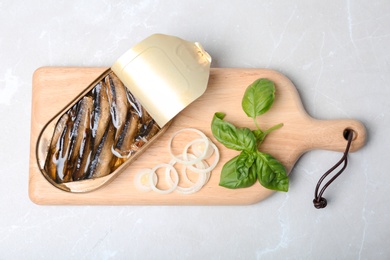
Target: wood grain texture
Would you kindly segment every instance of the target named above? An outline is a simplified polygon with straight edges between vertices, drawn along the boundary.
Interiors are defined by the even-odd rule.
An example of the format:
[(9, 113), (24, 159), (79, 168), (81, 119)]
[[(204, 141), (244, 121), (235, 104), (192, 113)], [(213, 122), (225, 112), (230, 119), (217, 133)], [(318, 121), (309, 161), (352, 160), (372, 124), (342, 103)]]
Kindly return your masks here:
[[(235, 69), (215, 68), (211, 69), (209, 84), (206, 93), (176, 116), (167, 132), (152, 144), (150, 148), (113, 181), (108, 185), (93, 192), (78, 194), (62, 191), (52, 185), (43, 177), (38, 168), (35, 156), (36, 140), (44, 124), (81, 92), (97, 77), (107, 68), (47, 67), (39, 68), (34, 74), (33, 81), (31, 139), (29, 186), (29, 198), (37, 204), (48, 205), (202, 205), (239, 205), (256, 203), (275, 193), (262, 187), (257, 183), (250, 188), (231, 190), (218, 186), (220, 174), (223, 164), (235, 156), (239, 152), (227, 149), (216, 141), (211, 133), (210, 124), (214, 113), (218, 111), (226, 113), (226, 120), (240, 127), (254, 128), (253, 121), (246, 116), (241, 107), (241, 100), (247, 86), (259, 78), (267, 78), (274, 81), (276, 86), (276, 98), (271, 110), (259, 118), (259, 125), (265, 129), (279, 123), (284, 123), (283, 127), (271, 133), (266, 139), (261, 147), (262, 151), (269, 153), (282, 162), (289, 172), (302, 154), (313, 149), (324, 149), (338, 151), (345, 151), (346, 141), (343, 136), (343, 131), (348, 128), (353, 130), (355, 134), (350, 151), (356, 151), (365, 144), (366, 134), (364, 126), (358, 121), (350, 119), (330, 120), (318, 120), (311, 117), (305, 112), (296, 89), (289, 79), (276, 71), (265, 69)], [(138, 170), (145, 167), (152, 168), (158, 163), (166, 163), (171, 160), (167, 151), (168, 141), (174, 132), (187, 127), (196, 128), (204, 132), (219, 148), (221, 155), (221, 160), (212, 173), (210, 180), (197, 194), (183, 195), (176, 193), (161, 195), (154, 192), (140, 192), (133, 186), (133, 177)]]

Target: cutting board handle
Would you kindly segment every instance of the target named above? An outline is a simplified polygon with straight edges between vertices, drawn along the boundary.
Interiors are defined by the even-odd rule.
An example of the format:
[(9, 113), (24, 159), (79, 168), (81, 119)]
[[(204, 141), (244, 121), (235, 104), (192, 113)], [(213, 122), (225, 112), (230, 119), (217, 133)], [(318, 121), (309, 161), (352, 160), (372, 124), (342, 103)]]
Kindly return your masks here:
[(323, 120), (311, 119), (310, 127), (307, 132), (309, 133), (306, 139), (307, 141), (308, 150), (313, 149), (322, 149), (335, 151), (344, 152), (347, 144), (347, 140), (345, 136), (345, 130), (352, 130), (354, 134), (352, 143), (351, 144), (350, 152), (356, 151), (363, 147), (366, 141), (366, 129), (364, 125), (359, 121), (350, 119), (330, 120)]

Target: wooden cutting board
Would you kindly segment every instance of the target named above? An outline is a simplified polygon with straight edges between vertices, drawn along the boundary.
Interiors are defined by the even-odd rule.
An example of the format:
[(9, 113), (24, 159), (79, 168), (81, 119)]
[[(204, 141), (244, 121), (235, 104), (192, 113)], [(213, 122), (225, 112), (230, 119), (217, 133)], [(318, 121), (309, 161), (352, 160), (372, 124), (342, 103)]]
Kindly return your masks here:
[[(247, 86), (259, 78), (267, 78), (274, 81), (276, 86), (276, 95), (275, 102), (270, 111), (258, 118), (260, 126), (265, 129), (279, 123), (284, 123), (283, 127), (270, 134), (262, 145), (261, 150), (269, 153), (282, 162), (290, 173), (295, 163), (302, 154), (313, 149), (324, 149), (338, 151), (344, 151), (347, 142), (343, 136), (344, 130), (348, 128), (354, 130), (355, 136), (351, 148), (352, 153), (365, 145), (366, 133), (364, 126), (358, 121), (349, 119), (333, 120), (317, 120), (312, 118), (305, 112), (296, 88), (289, 79), (276, 71), (265, 69), (238, 69), (212, 68), (207, 91), (197, 100), (176, 116), (167, 132), (110, 184), (92, 192), (79, 194), (71, 193), (60, 190), (49, 183), (40, 172), (36, 161), (35, 152), (37, 138), (44, 125), (48, 121), (102, 73), (107, 68), (48, 67), (38, 68), (33, 77), (31, 139), (29, 185), (29, 195), (31, 200), (37, 204), (48, 205), (56, 204), (61, 205), (235, 205), (256, 203), (275, 193), (262, 187), (258, 182), (250, 188), (231, 190), (219, 186), (220, 172), (224, 163), (239, 153), (226, 148), (217, 142), (211, 133), (210, 124), (214, 113), (218, 111), (226, 113), (226, 120), (240, 127), (254, 128), (253, 121), (246, 116), (241, 107), (241, 100)], [(196, 128), (204, 132), (219, 148), (221, 156), (220, 162), (212, 172), (210, 180), (199, 192), (189, 195), (174, 193), (162, 195), (153, 191), (147, 192), (138, 191), (134, 186), (133, 179), (136, 172), (143, 167), (152, 168), (159, 163), (168, 163), (170, 159), (167, 148), (169, 139), (173, 133), (187, 127)]]

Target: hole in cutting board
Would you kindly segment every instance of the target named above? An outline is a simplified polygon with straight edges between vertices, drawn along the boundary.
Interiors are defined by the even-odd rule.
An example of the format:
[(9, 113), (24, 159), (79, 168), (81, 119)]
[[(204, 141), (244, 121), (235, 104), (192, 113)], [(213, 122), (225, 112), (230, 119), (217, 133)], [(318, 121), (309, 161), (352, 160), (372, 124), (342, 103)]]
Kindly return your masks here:
[(346, 128), (343, 132), (343, 136), (346, 141), (348, 141), (348, 136), (351, 130), (353, 132), (353, 136), (352, 140), (355, 140), (357, 137), (357, 132), (350, 128)]

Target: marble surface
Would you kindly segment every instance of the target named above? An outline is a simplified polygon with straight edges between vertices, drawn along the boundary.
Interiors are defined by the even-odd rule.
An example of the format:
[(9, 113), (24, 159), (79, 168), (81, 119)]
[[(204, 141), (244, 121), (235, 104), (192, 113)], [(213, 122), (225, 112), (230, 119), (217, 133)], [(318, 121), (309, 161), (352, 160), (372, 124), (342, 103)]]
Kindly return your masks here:
[[(390, 211), (389, 138), (390, 118), (390, 2), (386, 0), (376, 1), (335, 1), (280, 1), (205, 1), (159, 0), (137, 1), (23, 1), (0, 0), (0, 110), (1, 114), (0, 141), (0, 259), (345, 259), (390, 259)], [(316, 210), (312, 204), (314, 189), (319, 176), (341, 157), (341, 153), (326, 151), (312, 151), (301, 157), (291, 174), (289, 193), (278, 193), (258, 204), (246, 206), (38, 206), (31, 202), (28, 195), (29, 153), (30, 144), (31, 90), (33, 71), (42, 66), (109, 66), (123, 53), (134, 44), (153, 33), (165, 33), (200, 42), (213, 57), (213, 67), (271, 68), (280, 71), (294, 82), (310, 115), (320, 119), (353, 118), (362, 121), (367, 126), (368, 138), (365, 148), (350, 155), (348, 170), (324, 193), (329, 202), (328, 208)]]

